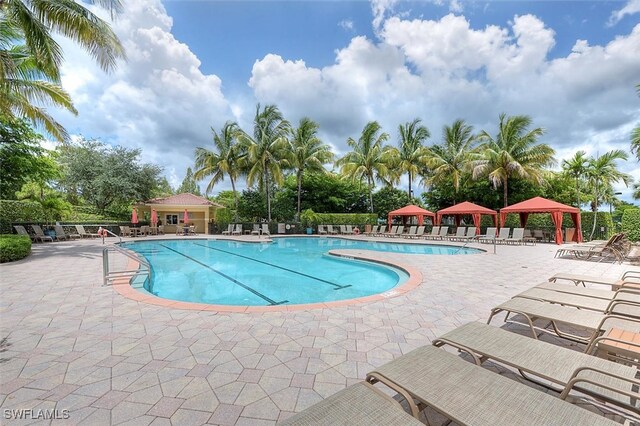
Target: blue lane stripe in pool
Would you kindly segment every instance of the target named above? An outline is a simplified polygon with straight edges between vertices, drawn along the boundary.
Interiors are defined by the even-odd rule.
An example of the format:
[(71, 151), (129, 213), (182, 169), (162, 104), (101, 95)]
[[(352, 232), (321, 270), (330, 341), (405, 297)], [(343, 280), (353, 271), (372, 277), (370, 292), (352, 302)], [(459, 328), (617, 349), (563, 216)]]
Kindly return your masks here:
[(279, 305), (284, 304), (288, 302), (288, 300), (278, 302), (266, 296), (250, 287), (231, 277), (194, 258), (187, 255), (162, 244), (158, 244), (161, 246), (171, 251), (183, 256), (220, 275), (237, 285), (254, 294), (262, 299), (266, 301), (271, 305)]
[(251, 257), (242, 255), (224, 250), (215, 248), (210, 246), (196, 243), (193, 244), (200, 246), (227, 254), (240, 257), (246, 259), (266, 265), (275, 268), (296, 274), (318, 281), (328, 284), (336, 288), (334, 290), (340, 290), (346, 288), (351, 287), (351, 285), (340, 285), (317, 277), (287, 268), (272, 263), (261, 261)]

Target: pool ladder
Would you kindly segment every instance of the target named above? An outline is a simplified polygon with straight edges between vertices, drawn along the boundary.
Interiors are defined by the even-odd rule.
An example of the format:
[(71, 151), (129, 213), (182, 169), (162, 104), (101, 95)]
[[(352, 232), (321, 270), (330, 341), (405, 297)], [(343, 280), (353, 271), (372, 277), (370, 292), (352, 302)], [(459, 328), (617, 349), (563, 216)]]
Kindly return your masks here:
[[(149, 280), (151, 279), (151, 274), (152, 274), (150, 265), (147, 261), (114, 244), (103, 247), (103, 285), (110, 285), (115, 278), (129, 277), (132, 278), (138, 276), (147, 275)], [(113, 251), (123, 255), (139, 263), (143, 268), (118, 271), (111, 271), (109, 265), (109, 251)]]

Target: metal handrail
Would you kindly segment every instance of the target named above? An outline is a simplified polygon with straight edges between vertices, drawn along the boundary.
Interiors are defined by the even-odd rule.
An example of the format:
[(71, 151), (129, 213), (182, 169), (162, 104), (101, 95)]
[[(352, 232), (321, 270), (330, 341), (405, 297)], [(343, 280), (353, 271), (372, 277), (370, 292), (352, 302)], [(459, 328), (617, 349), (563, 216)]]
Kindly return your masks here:
[[(116, 245), (109, 245), (103, 248), (103, 285), (109, 285), (109, 281), (113, 278), (129, 276), (129, 277), (133, 277), (141, 275), (148, 275), (148, 279), (151, 280), (152, 272), (150, 264), (145, 260)], [(146, 270), (142, 269), (118, 271), (110, 271), (109, 264), (109, 250), (112, 249), (137, 262), (146, 268)]]
[[(119, 238), (119, 241), (121, 244), (122, 240), (121, 236), (116, 234), (109, 230), (105, 228), (101, 228), (104, 230), (102, 231), (112, 235), (113, 236)], [(102, 239), (104, 245), (105, 242), (105, 237), (103, 234)]]

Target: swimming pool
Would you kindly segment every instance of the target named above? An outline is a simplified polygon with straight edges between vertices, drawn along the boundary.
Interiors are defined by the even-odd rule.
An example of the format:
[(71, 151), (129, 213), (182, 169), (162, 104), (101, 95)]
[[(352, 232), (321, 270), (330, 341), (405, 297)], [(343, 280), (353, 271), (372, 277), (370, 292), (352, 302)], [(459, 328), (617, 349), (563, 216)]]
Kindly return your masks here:
[(245, 243), (227, 240), (161, 240), (124, 243), (123, 247), (130, 249), (148, 260), (152, 269), (152, 280), (144, 282), (144, 288), (154, 295), (168, 299), (189, 302), (230, 305), (267, 306), (326, 302), (357, 298), (385, 292), (406, 281), (409, 276), (403, 270), (369, 262), (364, 262), (327, 255), (330, 249), (360, 249), (420, 254), (451, 254), (479, 252), (474, 249), (429, 245), (367, 242), (330, 238), (276, 238), (270, 243)]

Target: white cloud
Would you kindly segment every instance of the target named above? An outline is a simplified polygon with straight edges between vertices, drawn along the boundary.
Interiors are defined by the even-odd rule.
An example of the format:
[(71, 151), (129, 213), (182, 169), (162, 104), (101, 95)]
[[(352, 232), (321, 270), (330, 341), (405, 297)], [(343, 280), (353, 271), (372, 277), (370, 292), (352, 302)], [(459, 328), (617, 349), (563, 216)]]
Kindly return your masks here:
[(349, 19), (344, 19), (346, 20), (341, 20), (338, 24), (338, 26), (347, 31), (352, 32), (354, 31), (354, 23), (353, 21)]
[(607, 25), (609, 26), (613, 26), (623, 19), (625, 16), (640, 13), (640, 0), (628, 0), (625, 6), (621, 9), (614, 11), (609, 18)]
[(60, 113), (63, 123), (69, 130), (83, 133), (88, 137), (99, 137), (112, 143), (134, 148), (143, 148), (143, 161), (161, 164), (174, 187), (179, 184), (187, 167), (192, 165), (194, 148), (210, 142), (210, 125), (218, 126), (233, 114), (221, 90), (221, 81), (216, 75), (204, 75), (200, 70), (200, 61), (186, 45), (177, 41), (171, 33), (172, 21), (159, 0), (139, 0), (125, 4), (125, 13), (112, 25), (126, 49), (128, 60), (120, 64), (114, 75), (105, 75), (81, 49), (67, 40), (62, 41), (67, 61), (62, 71), (63, 86), (71, 93), (80, 116), (72, 118)]

